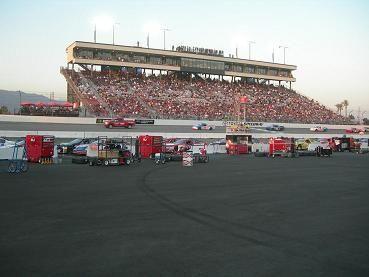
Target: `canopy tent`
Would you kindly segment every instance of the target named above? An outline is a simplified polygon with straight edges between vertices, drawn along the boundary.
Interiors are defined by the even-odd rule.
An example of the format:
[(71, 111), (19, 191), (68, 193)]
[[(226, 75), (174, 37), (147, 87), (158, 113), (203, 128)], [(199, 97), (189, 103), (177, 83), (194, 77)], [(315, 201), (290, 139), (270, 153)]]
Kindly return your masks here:
[(59, 102), (53, 101), (51, 102), (46, 102), (48, 103), (42, 102), (38, 102), (34, 103), (30, 102), (21, 102), (21, 106), (27, 106), (44, 107), (58, 107), (73, 108), (74, 106), (74, 104), (69, 102)]

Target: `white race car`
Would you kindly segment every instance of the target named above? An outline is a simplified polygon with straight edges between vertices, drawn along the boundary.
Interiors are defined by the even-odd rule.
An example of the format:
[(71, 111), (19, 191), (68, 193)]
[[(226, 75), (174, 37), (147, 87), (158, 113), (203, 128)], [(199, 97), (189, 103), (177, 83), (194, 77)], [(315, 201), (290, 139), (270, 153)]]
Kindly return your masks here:
[(206, 123), (199, 123), (193, 126), (192, 127), (193, 130), (212, 130), (216, 128), (213, 126), (211, 126)]
[(310, 131), (317, 132), (325, 132), (329, 129), (327, 127), (317, 126), (310, 128)]
[(14, 147), (15, 145), (19, 146), (23, 146), (24, 145), (24, 141), (18, 141), (18, 142), (7, 140), (6, 138), (0, 137), (0, 147), (4, 147), (5, 148), (10, 147)]

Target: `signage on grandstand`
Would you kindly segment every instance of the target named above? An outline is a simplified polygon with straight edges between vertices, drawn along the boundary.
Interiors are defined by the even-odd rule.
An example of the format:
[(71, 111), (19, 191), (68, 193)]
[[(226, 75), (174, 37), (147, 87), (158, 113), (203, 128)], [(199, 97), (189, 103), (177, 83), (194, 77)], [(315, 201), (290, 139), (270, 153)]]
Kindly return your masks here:
[[(200, 54), (214, 56), (224, 56), (224, 51), (222, 50), (211, 49), (198, 47), (184, 46), (178, 46), (176, 49), (177, 52), (182, 52)], [(174, 51), (174, 47), (173, 45), (173, 49)]]
[(223, 124), (224, 126), (229, 127), (233, 125), (243, 125), (257, 127), (262, 127), (263, 125), (263, 123), (261, 122), (251, 122), (235, 121), (224, 121)]
[(154, 124), (154, 120), (152, 119), (136, 119), (135, 122), (137, 124), (150, 124), (150, 125)]

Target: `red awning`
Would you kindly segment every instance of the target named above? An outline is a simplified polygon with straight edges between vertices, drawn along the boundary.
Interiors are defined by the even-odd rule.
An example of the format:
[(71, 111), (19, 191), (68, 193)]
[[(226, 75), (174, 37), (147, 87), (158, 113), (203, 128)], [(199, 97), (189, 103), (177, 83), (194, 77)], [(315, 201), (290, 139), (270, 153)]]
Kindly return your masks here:
[(73, 103), (66, 102), (61, 105), (64, 107), (73, 107)]
[(52, 102), (47, 103), (47, 106), (52, 107), (59, 107), (62, 105), (59, 103), (54, 101)]
[(46, 106), (46, 104), (42, 102), (38, 102), (34, 104), (34, 105), (38, 107), (42, 107)]

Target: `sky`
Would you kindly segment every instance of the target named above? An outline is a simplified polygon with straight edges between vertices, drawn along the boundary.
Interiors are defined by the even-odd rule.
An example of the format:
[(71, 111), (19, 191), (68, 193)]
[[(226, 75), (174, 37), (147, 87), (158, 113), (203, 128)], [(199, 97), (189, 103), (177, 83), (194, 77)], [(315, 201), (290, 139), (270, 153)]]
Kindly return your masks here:
[[(293, 73), (296, 78), (293, 88), (302, 94), (312, 98), (331, 108), (346, 99), (350, 102), (349, 111), (354, 110), (354, 116), (358, 108), (369, 113), (369, 86), (367, 71), (369, 67), (369, 1), (338, 1), (260, 0), (256, 1), (240, 0), (217, 1), (197, 0), (116, 1), (74, 0), (1, 0), (0, 8), (0, 89), (17, 90), (41, 93), (48, 96), (53, 91), (57, 99), (66, 99), (66, 81), (59, 72), (59, 68), (66, 65), (66, 55), (65, 48), (74, 41), (93, 41), (94, 18), (99, 17), (106, 17), (119, 24), (115, 28), (115, 43), (126, 45), (146, 44), (147, 26), (165, 27), (172, 30), (166, 33), (166, 44), (168, 49), (172, 45), (186, 45), (225, 50), (225, 55), (234, 54), (237, 46), (239, 58), (248, 58), (248, 41), (255, 41), (251, 49), (251, 58), (256, 60), (271, 61), (274, 47), (276, 62), (283, 63), (283, 50), (277, 46), (286, 46), (286, 63), (297, 65), (297, 70)], [(102, 25), (97, 27), (97, 42), (112, 43), (112, 27)], [(150, 31), (150, 48), (163, 48), (163, 33), (159, 31)]]

